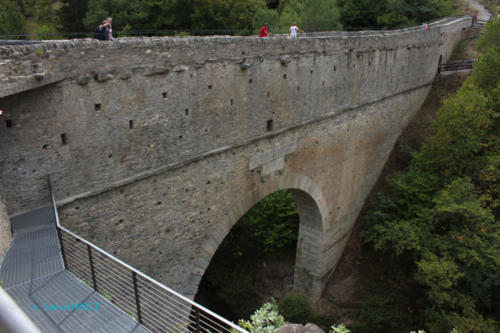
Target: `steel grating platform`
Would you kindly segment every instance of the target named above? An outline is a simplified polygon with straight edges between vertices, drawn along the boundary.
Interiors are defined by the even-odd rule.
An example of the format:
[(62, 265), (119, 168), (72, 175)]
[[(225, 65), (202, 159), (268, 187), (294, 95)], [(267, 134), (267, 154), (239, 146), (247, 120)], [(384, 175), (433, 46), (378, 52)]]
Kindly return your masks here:
[(123, 312), (69, 272), (64, 269), (55, 224), (53, 220), (51, 207), (44, 207), (34, 211), (12, 218), (12, 228), (14, 235), (12, 244), (5, 256), (0, 267), (0, 280), (3, 288), (7, 291), (20, 307), (43, 332), (151, 332)]

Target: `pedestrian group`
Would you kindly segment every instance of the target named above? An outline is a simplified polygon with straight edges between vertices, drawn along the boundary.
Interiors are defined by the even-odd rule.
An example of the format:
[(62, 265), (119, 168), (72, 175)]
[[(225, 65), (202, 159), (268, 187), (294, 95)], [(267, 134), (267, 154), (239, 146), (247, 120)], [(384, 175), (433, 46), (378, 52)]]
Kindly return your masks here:
[(112, 19), (111, 17), (107, 17), (106, 19), (102, 21), (102, 22), (94, 31), (94, 35), (96, 39), (106, 41), (113, 41), (112, 28)]
[[(290, 38), (295, 38), (297, 37), (297, 33), (300, 32), (304, 33), (304, 31), (299, 28), (296, 23), (297, 22), (293, 22), (292, 26), (289, 29), (288, 34)], [(260, 37), (267, 37), (271, 34), (269, 31), (269, 25), (270, 24), (266, 23), (260, 28), (258, 35)]]

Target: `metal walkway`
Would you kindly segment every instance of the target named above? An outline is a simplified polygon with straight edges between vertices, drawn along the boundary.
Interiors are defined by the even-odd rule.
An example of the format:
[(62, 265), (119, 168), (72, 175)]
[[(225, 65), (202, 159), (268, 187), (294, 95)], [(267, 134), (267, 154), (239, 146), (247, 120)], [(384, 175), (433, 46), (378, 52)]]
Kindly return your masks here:
[(64, 269), (55, 224), (51, 207), (46, 207), (12, 218), (12, 226), (14, 236), (12, 245), (4, 257), (0, 271), (0, 281), (2, 286), (33, 321), (43, 332), (151, 332), (145, 328), (101, 296), (69, 272)]

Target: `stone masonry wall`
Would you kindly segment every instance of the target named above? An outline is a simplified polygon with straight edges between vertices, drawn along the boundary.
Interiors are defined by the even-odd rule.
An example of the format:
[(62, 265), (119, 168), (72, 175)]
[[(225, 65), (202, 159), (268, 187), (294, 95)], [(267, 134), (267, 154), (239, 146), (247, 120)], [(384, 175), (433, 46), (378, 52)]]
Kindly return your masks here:
[(347, 109), (428, 84), (433, 79), (447, 36), (456, 36), (457, 26), (455, 22), (455, 33), (442, 34), (440, 26), (424, 30), (407, 30), (380, 33), (347, 35), (295, 39), (244, 37), (133, 38), (104, 43), (93, 40), (67, 41), (24, 46), (0, 47), (0, 81), (0, 96), (35, 83), (42, 87), (0, 98), (0, 109), (4, 110), (0, 131), (2, 158), (0, 162), (1, 191), (12, 214), (41, 206), (46, 199), (46, 174), (53, 174), (56, 195), (60, 198), (77, 196), (167, 165), (188, 160), (223, 147), (243, 145), (248, 141), (269, 134), (270, 126), (274, 131), (342, 112)]
[(301, 219), (295, 281), (317, 296), (340, 256), (353, 224), (363, 204), (398, 136), (424, 100), (436, 73), (440, 57), (445, 60), (470, 23), (470, 18), (445, 20), (425, 30), (411, 29), (387, 32), (337, 33), (295, 39), (244, 37), (132, 38), (107, 43), (92, 40), (66, 41), (16, 47), (0, 47), (0, 109), (4, 110), (0, 125), (0, 189), (11, 215), (43, 205), (47, 197), (47, 175), (51, 175), (59, 204), (62, 223), (125, 261), (189, 296), (195, 296), (199, 281), (221, 241), (240, 216), (266, 195), (283, 188), (295, 189), (294, 196), (299, 205)]

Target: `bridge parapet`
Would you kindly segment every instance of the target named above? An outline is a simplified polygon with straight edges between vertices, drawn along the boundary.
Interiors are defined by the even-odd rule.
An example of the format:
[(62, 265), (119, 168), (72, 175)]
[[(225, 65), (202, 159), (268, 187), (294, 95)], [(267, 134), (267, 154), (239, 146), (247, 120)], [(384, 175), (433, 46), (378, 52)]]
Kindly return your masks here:
[(310, 33), (292, 42), (283, 35), (270, 38), (217, 36), (209, 37), (147, 37), (121, 38), (111, 43), (102, 42), (92, 39), (45, 41), (38, 43), (31, 43), (24, 45), (0, 46), (0, 98), (68, 79), (76, 79), (80, 73), (97, 73), (108, 70), (116, 71), (117, 66), (140, 65), (131, 57), (146, 56), (142, 61), (144, 65), (165, 61), (165, 66), (174, 66), (178, 63), (192, 63), (201, 65), (209, 61), (219, 61), (229, 59), (240, 63), (243, 58), (287, 54), (291, 55), (296, 54), (330, 52), (366, 52), (384, 49), (427, 47), (438, 42), (447, 44), (439, 34), (456, 32), (457, 26), (466, 27), (471, 17), (463, 17), (455, 19), (445, 19), (437, 21), (424, 31), (418, 28), (412, 28), (389, 31), (334, 32)]

